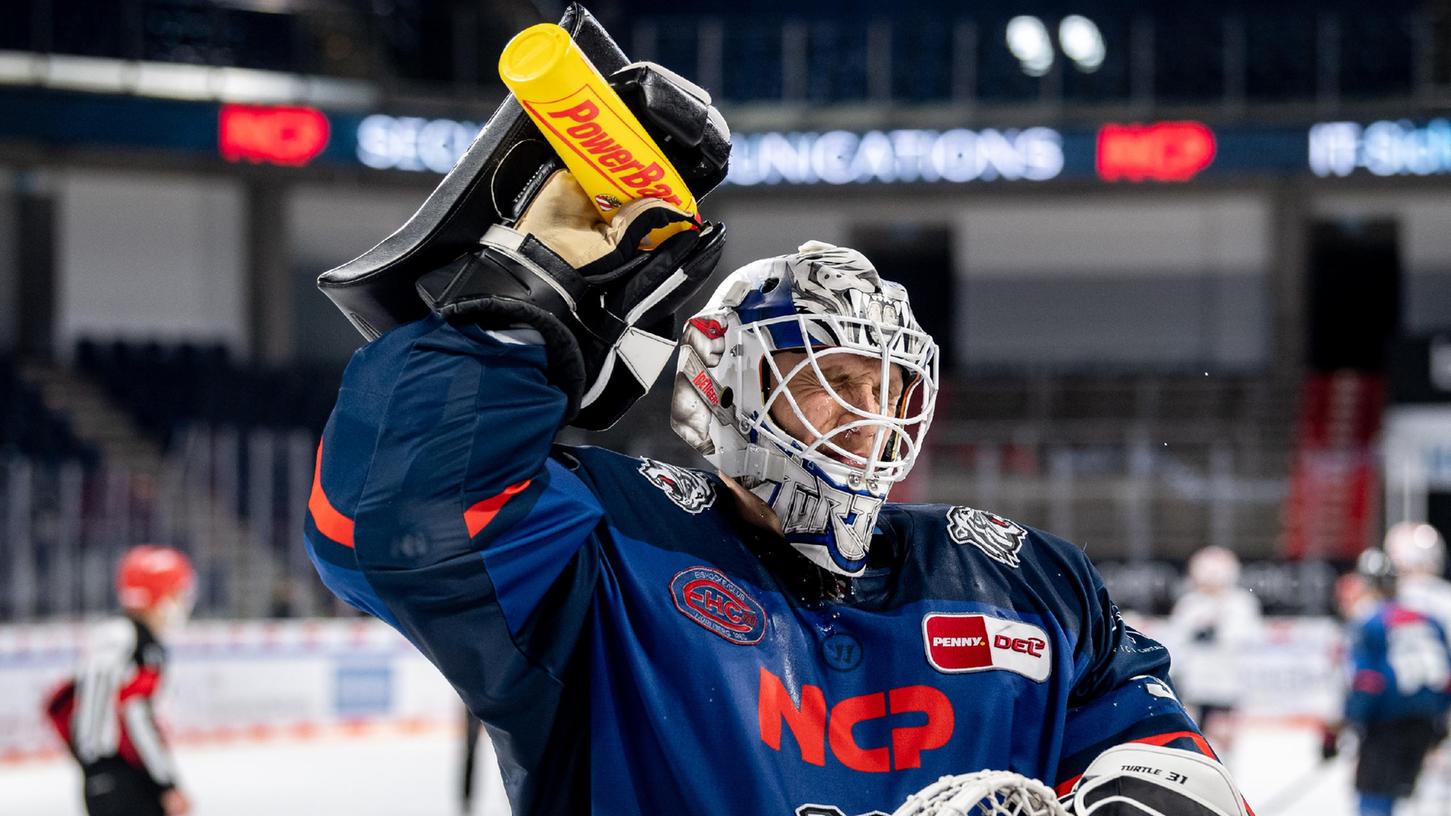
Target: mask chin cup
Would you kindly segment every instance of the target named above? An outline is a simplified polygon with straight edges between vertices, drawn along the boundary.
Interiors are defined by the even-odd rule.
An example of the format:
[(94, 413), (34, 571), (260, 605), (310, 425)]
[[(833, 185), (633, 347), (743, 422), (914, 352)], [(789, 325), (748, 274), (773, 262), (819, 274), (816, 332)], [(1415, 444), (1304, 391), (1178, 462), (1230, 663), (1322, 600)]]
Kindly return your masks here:
[(784, 472), (781, 477), (764, 482), (755, 490), (776, 512), (781, 521), (786, 541), (823, 569), (849, 577), (859, 576), (865, 568), (876, 520), (886, 498), (864, 490), (855, 490), (839, 482), (816, 462), (790, 459), (777, 455), (766, 457)]

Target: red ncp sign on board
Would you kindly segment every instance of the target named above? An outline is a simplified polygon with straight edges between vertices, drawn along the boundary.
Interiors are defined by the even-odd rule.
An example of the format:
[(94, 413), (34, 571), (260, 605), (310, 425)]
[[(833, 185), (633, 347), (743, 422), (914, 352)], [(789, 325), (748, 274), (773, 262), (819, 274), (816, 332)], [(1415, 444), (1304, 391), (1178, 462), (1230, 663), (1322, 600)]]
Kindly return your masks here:
[(224, 159), (233, 162), (269, 163), (285, 166), (301, 166), (307, 164), (324, 150), (328, 144), (330, 128), (327, 116), (317, 109), (301, 107), (251, 106), (230, 104), (222, 106), (219, 116), (218, 149)]
[(1100, 129), (1097, 142), (1096, 171), (1103, 181), (1129, 181), (1188, 182), (1213, 162), (1217, 148), (1213, 131), (1204, 124), (1192, 120), (1149, 124), (1107, 124)]

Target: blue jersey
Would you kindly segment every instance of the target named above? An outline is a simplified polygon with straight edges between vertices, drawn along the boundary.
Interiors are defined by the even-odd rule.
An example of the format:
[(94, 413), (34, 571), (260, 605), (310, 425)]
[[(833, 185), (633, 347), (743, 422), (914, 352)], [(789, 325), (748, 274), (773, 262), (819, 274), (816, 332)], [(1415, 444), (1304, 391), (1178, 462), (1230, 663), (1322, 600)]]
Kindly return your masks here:
[(886, 813), (943, 774), (1009, 769), (1065, 789), (1102, 750), (1129, 740), (1209, 750), (1168, 686), (1165, 648), (1125, 625), (1086, 555), (1067, 541), (967, 507), (888, 504), (879, 517), (867, 575), (850, 580), (821, 571), (785, 543), (746, 523), (731, 493), (710, 473), (598, 449), (554, 446), (566, 398), (546, 381), (542, 346), (430, 318), (393, 330), (354, 355), (321, 445), (306, 531), (307, 548), (324, 581), (338, 596), (397, 627), (442, 671), (494, 738), (508, 794), (517, 814), (751, 813), (773, 816)]
[(1438, 623), (1394, 602), (1384, 602), (1367, 618), (1352, 627), (1349, 653), (1351, 688), (1346, 700), (1345, 719), (1362, 730), (1375, 723), (1407, 719), (1442, 719), (1451, 705), (1448, 685), (1451, 681), (1451, 659), (1445, 634)]

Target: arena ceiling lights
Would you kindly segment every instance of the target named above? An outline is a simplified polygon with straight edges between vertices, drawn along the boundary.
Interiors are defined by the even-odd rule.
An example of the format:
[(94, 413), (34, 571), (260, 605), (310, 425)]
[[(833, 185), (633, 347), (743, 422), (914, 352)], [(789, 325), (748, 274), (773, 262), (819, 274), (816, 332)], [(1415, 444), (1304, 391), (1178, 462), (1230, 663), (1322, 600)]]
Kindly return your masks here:
[(1101, 67), (1106, 58), (1106, 45), (1101, 32), (1097, 26), (1091, 19), (1078, 15), (1069, 15), (1059, 23), (1059, 43), (1065, 55), (1084, 73), (1092, 73)]
[[(1003, 33), (1007, 47), (1018, 61), (1023, 72), (1030, 77), (1043, 77), (1051, 71), (1055, 61), (1054, 43), (1047, 26), (1042, 19), (1029, 15), (1021, 15), (1010, 19)], [(1090, 19), (1081, 15), (1068, 15), (1061, 20), (1058, 27), (1058, 46), (1071, 63), (1083, 73), (1094, 73), (1106, 60), (1106, 45), (1099, 27)]]
[(1047, 28), (1040, 18), (1024, 15), (1010, 19), (1005, 31), (1005, 38), (1008, 48), (1018, 60), (1024, 73), (1033, 77), (1042, 77), (1050, 71), (1055, 59), (1052, 41)]

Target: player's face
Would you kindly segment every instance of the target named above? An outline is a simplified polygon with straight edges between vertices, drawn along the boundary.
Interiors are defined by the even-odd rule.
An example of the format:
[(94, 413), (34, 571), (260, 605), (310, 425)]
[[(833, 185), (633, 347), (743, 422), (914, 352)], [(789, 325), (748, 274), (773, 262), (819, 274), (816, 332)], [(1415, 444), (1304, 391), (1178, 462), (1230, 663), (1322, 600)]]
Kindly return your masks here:
[[(869, 425), (832, 434), (835, 429), (863, 419), (834, 397), (832, 392), (858, 410), (873, 414), (882, 412), (881, 362), (864, 356), (846, 353), (816, 355), (822, 377), (809, 365), (803, 366), (788, 382), (788, 389), (802, 417), (798, 415), (784, 398), (778, 398), (771, 407), (771, 416), (780, 428), (802, 442), (812, 443), (823, 437), (840, 448), (863, 458), (869, 458), (876, 433)], [(888, 412), (894, 411), (903, 393), (903, 377), (899, 366), (892, 365), (885, 402)], [(783, 351), (774, 353), (773, 359), (779, 370), (787, 374), (806, 358), (805, 352)], [(846, 464), (860, 465), (824, 445), (818, 450)], [(889, 434), (881, 434), (881, 445), (886, 446)]]

